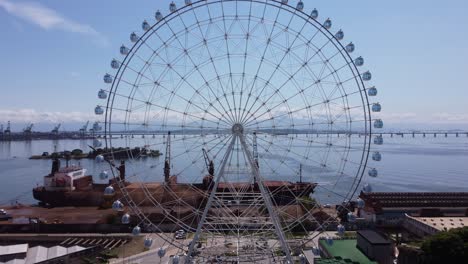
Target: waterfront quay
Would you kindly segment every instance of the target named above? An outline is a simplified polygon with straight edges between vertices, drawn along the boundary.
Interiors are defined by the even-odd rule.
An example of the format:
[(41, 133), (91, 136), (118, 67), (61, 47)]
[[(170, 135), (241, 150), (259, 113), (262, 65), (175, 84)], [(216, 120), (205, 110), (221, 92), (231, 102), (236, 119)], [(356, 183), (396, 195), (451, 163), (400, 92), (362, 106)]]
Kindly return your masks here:
[[(468, 222), (468, 193), (459, 192), (429, 193), (393, 193), (361, 192), (357, 201), (352, 201), (347, 205), (327, 205), (320, 208), (328, 214), (340, 217), (341, 224), (347, 228), (343, 234), (335, 225), (329, 225), (328, 231), (310, 231), (301, 253), (307, 263), (330, 263), (325, 261), (336, 259), (348, 259), (352, 261), (365, 261), (360, 263), (393, 263), (393, 258), (398, 258), (400, 263), (410, 263), (406, 259), (413, 259), (414, 249), (408, 250), (408, 245), (424, 239), (440, 232), (445, 232), (451, 229), (464, 227)], [(114, 210), (97, 207), (77, 207), (69, 206), (48, 208), (32, 205), (18, 205), (2, 207), (11, 218), (0, 222), (0, 244), (7, 245), (29, 243), (29, 248), (39, 245), (47, 247), (71, 247), (78, 246), (83, 248), (80, 254), (74, 253), (69, 255), (68, 259), (82, 259), (86, 256), (97, 258), (105, 252), (117, 252), (109, 261), (113, 263), (149, 263), (156, 258), (165, 263), (176, 263), (175, 257), (180, 261), (184, 260), (194, 234), (189, 233), (177, 242), (185, 246), (185, 251), (166, 243), (163, 237), (176, 237), (179, 227), (167, 226), (167, 232), (159, 233), (142, 228), (142, 234), (132, 235), (132, 225), (122, 224), (115, 220), (121, 218), (121, 213)], [(226, 246), (226, 238), (221, 237), (217, 240), (201, 241), (200, 246), (204, 253), (223, 256), (223, 263), (236, 262), (236, 256), (230, 256), (231, 249)], [(382, 258), (382, 253), (378, 261), (359, 247), (372, 247), (375, 252), (383, 250), (397, 257)], [(354, 220), (340, 215), (344, 207), (357, 216)], [(279, 242), (274, 239), (267, 239), (263, 242), (272, 247)], [(283, 258), (270, 251), (277, 264), (283, 262)], [(151, 239), (152, 243), (149, 247), (142, 247), (144, 239)], [(165, 251), (164, 256), (157, 256), (162, 247)], [(204, 263), (202, 259), (194, 258), (195, 263)], [(248, 256), (247, 251), (241, 254), (243, 257)], [(65, 255), (57, 258), (65, 260)], [(242, 263), (249, 262), (247, 257)], [(261, 259), (257, 263), (263, 263)]]

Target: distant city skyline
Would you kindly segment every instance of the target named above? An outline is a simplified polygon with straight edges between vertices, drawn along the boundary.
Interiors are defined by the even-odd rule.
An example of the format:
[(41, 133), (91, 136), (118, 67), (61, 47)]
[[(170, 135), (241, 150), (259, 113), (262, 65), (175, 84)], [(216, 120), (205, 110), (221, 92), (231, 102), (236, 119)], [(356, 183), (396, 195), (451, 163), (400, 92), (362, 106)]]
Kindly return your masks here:
[[(0, 124), (5, 125), (10, 119), (14, 130), (19, 131), (29, 122), (35, 123), (38, 130), (51, 130), (55, 124), (62, 123), (65, 130), (77, 129), (87, 121), (103, 120), (93, 114), (94, 107), (102, 102), (97, 99), (97, 91), (105, 86), (101, 78), (106, 72), (113, 72), (109, 65), (112, 58), (121, 58), (118, 49), (122, 43), (129, 44), (129, 36), (132, 31), (139, 32), (142, 20), (154, 21), (154, 12), (159, 9), (164, 13), (168, 13), (169, 0), (155, 1), (146, 0), (135, 2), (120, 0), (90, 1), (70, 1), (46, 0), (42, 1), (0, 0), (0, 27), (4, 36), (0, 53), (0, 92)], [(366, 60), (365, 68), (370, 70), (374, 77), (372, 84), (379, 88), (378, 100), (383, 108), (379, 116), (386, 124), (384, 130), (401, 129), (468, 129), (468, 90), (466, 86), (468, 76), (465, 72), (468, 67), (468, 38), (463, 33), (463, 26), (468, 24), (468, 18), (465, 13), (468, 8), (467, 1), (453, 0), (449, 2), (416, 0), (410, 2), (399, 0), (388, 2), (323, 0), (319, 1), (304, 1), (307, 11), (317, 8), (320, 12), (320, 21), (330, 17), (333, 21), (333, 30), (343, 29), (346, 41), (353, 41), (357, 48), (355, 54), (363, 56)], [(179, 6), (184, 1), (175, 1)]]

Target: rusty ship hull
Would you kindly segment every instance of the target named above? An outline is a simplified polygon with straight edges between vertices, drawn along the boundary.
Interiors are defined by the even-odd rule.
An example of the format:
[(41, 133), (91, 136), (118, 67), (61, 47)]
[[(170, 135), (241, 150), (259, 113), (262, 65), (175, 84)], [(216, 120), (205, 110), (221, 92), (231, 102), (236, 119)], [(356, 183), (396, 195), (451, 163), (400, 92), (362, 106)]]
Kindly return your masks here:
[[(77, 187), (72, 191), (53, 191), (47, 190), (42, 186), (33, 189), (33, 197), (40, 202), (52, 206), (102, 206), (111, 200), (122, 199), (125, 201), (124, 197), (130, 197), (132, 201), (142, 206), (153, 206), (156, 204), (162, 204), (166, 205), (177, 202), (190, 206), (198, 206), (204, 202), (210, 194), (211, 190), (204, 187), (203, 184), (187, 184), (179, 183), (167, 185), (159, 182), (151, 183), (127, 183), (125, 187), (125, 194), (117, 187), (115, 194), (110, 197), (104, 195), (104, 191), (108, 184), (98, 184), (90, 182), (88, 186)], [(309, 196), (313, 191), (316, 185), (311, 183), (295, 183), (276, 181), (264, 182), (265, 187), (273, 194), (272, 197), (276, 204), (285, 204), (289, 203), (298, 197)], [(243, 187), (244, 193), (261, 193), (257, 184), (241, 183), (219, 183), (217, 190), (218, 193), (230, 193), (233, 185), (235, 189)], [(230, 190), (226, 186), (231, 186)], [(151, 195), (151, 199), (146, 198)], [(86, 177), (92, 178), (90, 175)]]

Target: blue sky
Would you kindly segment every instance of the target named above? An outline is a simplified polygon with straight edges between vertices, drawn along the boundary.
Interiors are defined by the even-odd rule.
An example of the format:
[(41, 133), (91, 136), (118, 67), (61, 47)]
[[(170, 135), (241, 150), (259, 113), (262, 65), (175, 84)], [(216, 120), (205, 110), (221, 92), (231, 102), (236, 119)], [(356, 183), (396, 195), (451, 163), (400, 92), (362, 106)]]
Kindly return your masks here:
[[(102, 76), (111, 70), (109, 64), (112, 58), (119, 57), (118, 49), (122, 43), (129, 43), (129, 32), (139, 31), (142, 20), (154, 21), (154, 12), (158, 9), (168, 13), (169, 0), (141, 0), (137, 1), (121, 0), (84, 0), (76, 1), (46, 0), (42, 1), (0, 0), (0, 31), (2, 35), (0, 54), (0, 124), (10, 120), (17, 123), (33, 121), (46, 123), (63, 122), (77, 123), (93, 118), (93, 107), (99, 103), (96, 95), (98, 90), (104, 86)], [(319, 9), (322, 21), (328, 17), (333, 19), (335, 29), (343, 28), (347, 40), (352, 40), (357, 46), (356, 53), (366, 58), (366, 68), (372, 71), (375, 85), (379, 88), (378, 100), (383, 106), (382, 116), (388, 127), (468, 128), (468, 35), (466, 35), (468, 2), (461, 0), (440, 1), (432, 0), (392, 1), (358, 0), (354, 1), (328, 0), (309, 1), (305, 0), (306, 10)]]

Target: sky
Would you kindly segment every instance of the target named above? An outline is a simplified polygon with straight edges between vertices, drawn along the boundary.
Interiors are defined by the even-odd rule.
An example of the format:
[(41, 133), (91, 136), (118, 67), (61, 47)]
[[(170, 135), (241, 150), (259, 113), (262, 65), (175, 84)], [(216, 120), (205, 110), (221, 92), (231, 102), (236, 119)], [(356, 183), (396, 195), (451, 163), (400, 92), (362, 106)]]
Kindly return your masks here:
[[(119, 58), (119, 47), (123, 44), (129, 44), (129, 34), (133, 31), (139, 31), (142, 20), (154, 21), (154, 13), (158, 8), (167, 13), (170, 0), (99, 0), (64, 1), (60, 0), (27, 1), (21, 0), (0, 0), (0, 31), (2, 35), (0, 54), (0, 124), (5, 124), (10, 119), (13, 123), (13, 130), (20, 130), (26, 122), (43, 123), (36, 127), (51, 128), (54, 123), (65, 122), (64, 127), (70, 129), (88, 120), (95, 120), (94, 108), (99, 102), (97, 91), (105, 86), (102, 80), (104, 74), (111, 71), (110, 62), (114, 57)], [(356, 53), (366, 58), (366, 66), (373, 74), (373, 82), (379, 89), (378, 101), (382, 104), (382, 117), (388, 129), (458, 129), (468, 129), (468, 36), (465, 31), (468, 24), (468, 2), (464, 0), (400, 0), (386, 1), (364, 0), (347, 1), (337, 0), (305, 0), (305, 9), (309, 11), (315, 7), (320, 11), (321, 19), (332, 18), (334, 30), (343, 29), (347, 39), (356, 44)], [(175, 1), (180, 5), (184, 1)]]

